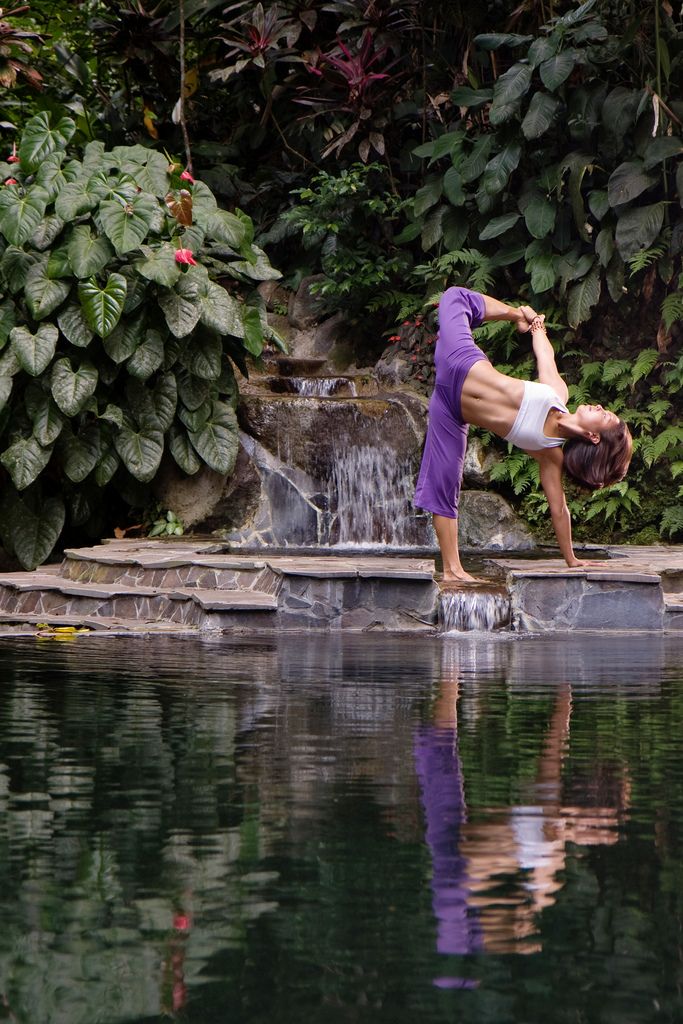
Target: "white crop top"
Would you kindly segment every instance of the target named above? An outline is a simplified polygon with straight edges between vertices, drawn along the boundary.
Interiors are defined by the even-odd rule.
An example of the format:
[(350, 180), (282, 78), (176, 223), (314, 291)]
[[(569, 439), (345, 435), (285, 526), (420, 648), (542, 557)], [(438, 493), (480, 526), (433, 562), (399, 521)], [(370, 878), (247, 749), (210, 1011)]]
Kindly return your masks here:
[(567, 408), (550, 386), (537, 382), (525, 381), (523, 398), (513, 426), (504, 439), (529, 452), (564, 445), (564, 439), (547, 436), (544, 432), (545, 422), (550, 409), (558, 409), (563, 412), (568, 412)]

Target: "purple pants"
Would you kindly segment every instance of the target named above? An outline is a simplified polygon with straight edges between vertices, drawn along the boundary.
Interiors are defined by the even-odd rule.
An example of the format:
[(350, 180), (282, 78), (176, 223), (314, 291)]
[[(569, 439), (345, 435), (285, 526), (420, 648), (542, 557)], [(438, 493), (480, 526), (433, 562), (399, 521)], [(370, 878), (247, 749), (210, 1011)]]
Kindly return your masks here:
[(439, 307), (439, 334), (435, 354), (436, 382), (430, 403), (426, 441), (414, 499), (415, 506), (448, 518), (457, 519), (459, 497), (467, 442), (468, 426), (463, 420), (461, 410), (461, 392), (468, 373), (474, 363), (488, 358), (475, 343), (472, 336), (472, 328), (481, 325), (485, 314), (484, 298), (480, 294), (461, 287), (451, 287), (444, 292)]

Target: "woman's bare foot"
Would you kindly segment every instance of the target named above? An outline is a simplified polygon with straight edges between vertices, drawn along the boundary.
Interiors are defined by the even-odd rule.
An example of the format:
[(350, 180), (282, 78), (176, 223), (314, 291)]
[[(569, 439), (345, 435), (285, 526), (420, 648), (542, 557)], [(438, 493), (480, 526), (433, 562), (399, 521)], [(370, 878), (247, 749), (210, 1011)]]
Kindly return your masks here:
[(484, 582), (481, 579), (477, 578), (462, 570), (462, 572), (457, 574), (452, 572), (445, 573), (440, 581), (440, 584), (443, 588), (451, 586), (456, 587), (463, 584), (478, 583)]

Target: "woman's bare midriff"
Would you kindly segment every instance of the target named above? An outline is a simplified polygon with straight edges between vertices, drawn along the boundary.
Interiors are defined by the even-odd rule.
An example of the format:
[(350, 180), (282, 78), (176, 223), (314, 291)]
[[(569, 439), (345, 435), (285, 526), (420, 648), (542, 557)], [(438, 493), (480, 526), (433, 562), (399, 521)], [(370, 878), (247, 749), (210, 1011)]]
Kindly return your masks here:
[(480, 360), (471, 367), (464, 382), (461, 394), (461, 410), (463, 418), (466, 422), (490, 431), (502, 437), (509, 433), (514, 423), (521, 404), (524, 392), (524, 382), (507, 376), (499, 372), (487, 360)]

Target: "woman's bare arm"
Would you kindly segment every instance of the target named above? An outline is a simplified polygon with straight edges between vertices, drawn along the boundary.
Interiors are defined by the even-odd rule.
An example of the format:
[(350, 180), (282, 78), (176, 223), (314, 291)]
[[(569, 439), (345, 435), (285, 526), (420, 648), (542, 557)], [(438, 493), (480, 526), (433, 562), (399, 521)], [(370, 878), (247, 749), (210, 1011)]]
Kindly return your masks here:
[(542, 317), (537, 317), (530, 325), (532, 340), (532, 345), (537, 364), (539, 381), (552, 387), (560, 399), (566, 403), (568, 396), (568, 389), (556, 366), (554, 350), (547, 336)]
[(534, 310), (529, 306), (513, 307), (488, 295), (483, 295), (485, 310), (484, 321), (507, 321), (514, 322), (522, 333), (528, 331), (532, 320), (536, 315)]
[(569, 567), (575, 567), (584, 564), (575, 557), (573, 549), (570, 513), (566, 501), (562, 481), (562, 454), (560, 448), (553, 448), (543, 452), (542, 457), (538, 458), (540, 469), (540, 481), (548, 502), (553, 526), (561, 552)]

